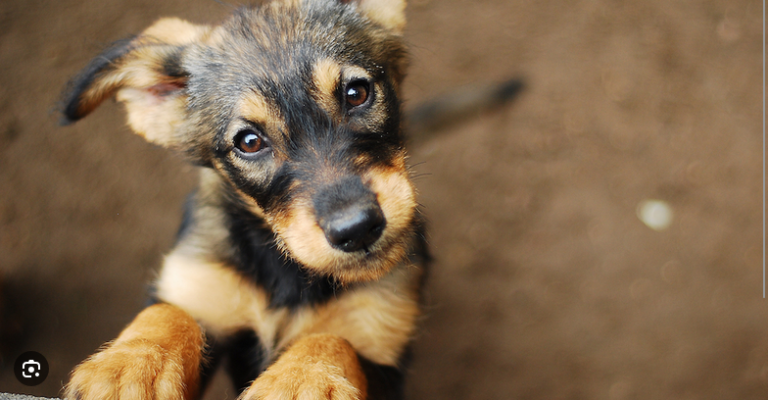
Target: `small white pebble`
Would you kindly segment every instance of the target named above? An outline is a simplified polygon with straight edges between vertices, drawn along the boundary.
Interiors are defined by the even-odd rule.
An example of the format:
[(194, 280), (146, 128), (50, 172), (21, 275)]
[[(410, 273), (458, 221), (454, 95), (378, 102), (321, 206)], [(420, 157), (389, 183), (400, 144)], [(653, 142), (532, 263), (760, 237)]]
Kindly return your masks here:
[(661, 200), (649, 199), (641, 202), (637, 208), (637, 215), (640, 220), (651, 229), (658, 231), (662, 231), (670, 227), (673, 220), (673, 210), (667, 202)]

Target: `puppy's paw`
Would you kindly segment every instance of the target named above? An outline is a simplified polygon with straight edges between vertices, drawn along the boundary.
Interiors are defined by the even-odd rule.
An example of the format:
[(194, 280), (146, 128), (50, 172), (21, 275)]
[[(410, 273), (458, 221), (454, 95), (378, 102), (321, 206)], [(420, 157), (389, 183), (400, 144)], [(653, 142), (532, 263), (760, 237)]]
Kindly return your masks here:
[(241, 396), (240, 400), (362, 400), (366, 398), (366, 381), (361, 369), (354, 349), (343, 339), (329, 335), (314, 335), (297, 342), (257, 379), (245, 393)]
[(183, 362), (179, 356), (146, 339), (135, 339), (130, 341), (117, 343), (94, 355), (80, 365), (73, 371), (71, 380), (65, 389), (65, 399), (70, 400), (172, 400), (188, 398)]
[(199, 371), (204, 343), (202, 330), (191, 316), (173, 305), (160, 303), (149, 307), (142, 311), (111, 345), (88, 359), (74, 370), (69, 384), (64, 388), (64, 397), (68, 400), (162, 400), (168, 399), (180, 400), (193, 398), (197, 393), (199, 378)]
[(362, 398), (360, 392), (341, 372), (338, 368), (320, 364), (307, 365), (299, 364), (283, 365), (278, 368), (272, 368), (260, 376), (246, 392), (241, 396), (241, 400), (311, 400), (358, 400)]

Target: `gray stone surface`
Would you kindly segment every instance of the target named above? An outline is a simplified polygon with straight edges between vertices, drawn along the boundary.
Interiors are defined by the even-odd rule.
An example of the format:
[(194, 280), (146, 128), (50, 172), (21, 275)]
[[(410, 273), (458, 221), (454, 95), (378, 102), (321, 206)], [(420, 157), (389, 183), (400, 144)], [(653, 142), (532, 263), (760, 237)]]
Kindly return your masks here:
[(4, 393), (0, 393), (0, 400), (58, 400), (60, 399), (55, 399), (40, 397), (31, 396), (27, 395), (19, 394)]

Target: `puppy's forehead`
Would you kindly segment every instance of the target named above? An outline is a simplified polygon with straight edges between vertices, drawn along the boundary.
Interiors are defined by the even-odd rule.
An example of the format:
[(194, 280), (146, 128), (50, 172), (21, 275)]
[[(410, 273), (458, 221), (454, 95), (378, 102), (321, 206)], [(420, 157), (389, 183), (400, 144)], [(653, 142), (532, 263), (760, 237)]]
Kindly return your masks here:
[(214, 79), (218, 82), (217, 89), (220, 93), (244, 100), (245, 107), (258, 119), (274, 117), (270, 106), (285, 106), (285, 102), (307, 100), (302, 98), (301, 94), (315, 88), (320, 90), (324, 98), (336, 90), (342, 72), (355, 65), (356, 74), (362, 77), (369, 76), (362, 65), (377, 63), (365, 54), (365, 38), (359, 37), (355, 40), (349, 40), (350, 32), (359, 21), (340, 8), (336, 11), (343, 15), (326, 15), (331, 21), (323, 21), (321, 13), (317, 15), (307, 15), (308, 11), (293, 8), (283, 3), (279, 16), (270, 9), (245, 9), (237, 13), (214, 34), (205, 56), (208, 69), (215, 69)]
[(364, 51), (366, 45), (370, 46), (372, 37), (365, 28), (371, 24), (336, 1), (320, 2), (305, 1), (300, 7), (290, 3), (273, 2), (259, 8), (243, 8), (234, 13), (231, 18), (219, 27), (214, 34), (211, 43), (223, 52), (232, 57), (232, 61), (249, 62), (259, 61), (263, 65), (262, 72), (286, 73), (301, 66), (301, 61), (321, 56), (346, 57)]
[(190, 107), (220, 140), (231, 140), (232, 123), (238, 118), (265, 125), (266, 132), (277, 148), (284, 147), (289, 135), (306, 130), (307, 123), (320, 121), (325, 124), (329, 116), (334, 120), (334, 111), (338, 112), (339, 87), (344, 83), (343, 79), (350, 70), (351, 77), (380, 79), (390, 70), (397, 80), (398, 60), (406, 58), (400, 40), (360, 15), (354, 9), (338, 1), (319, 1), (303, 0), (300, 4), (285, 2), (273, 2), (258, 8), (243, 8), (214, 30), (205, 42), (195, 46), (185, 53), (184, 64), (190, 74), (188, 89), (190, 96)]

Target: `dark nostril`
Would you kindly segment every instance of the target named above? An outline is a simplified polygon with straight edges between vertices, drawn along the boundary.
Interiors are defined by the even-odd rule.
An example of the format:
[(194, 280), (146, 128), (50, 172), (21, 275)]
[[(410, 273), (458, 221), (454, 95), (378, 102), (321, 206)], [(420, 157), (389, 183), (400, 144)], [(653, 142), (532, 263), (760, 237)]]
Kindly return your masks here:
[(338, 212), (326, 219), (322, 225), (329, 243), (334, 247), (345, 252), (354, 252), (369, 247), (378, 240), (381, 236), (386, 224), (384, 216), (378, 204), (374, 204), (366, 207), (354, 205)]

